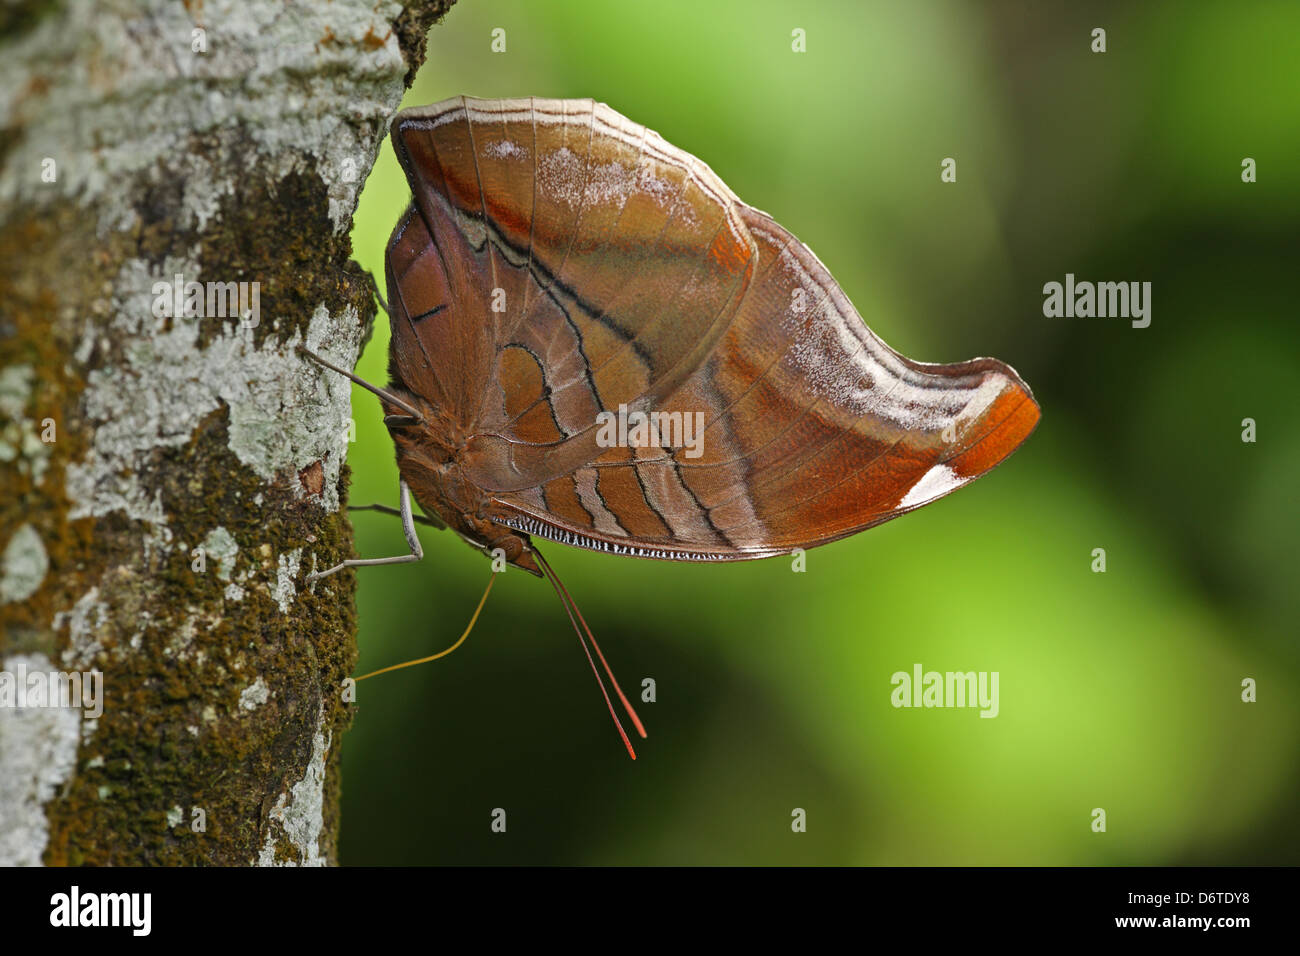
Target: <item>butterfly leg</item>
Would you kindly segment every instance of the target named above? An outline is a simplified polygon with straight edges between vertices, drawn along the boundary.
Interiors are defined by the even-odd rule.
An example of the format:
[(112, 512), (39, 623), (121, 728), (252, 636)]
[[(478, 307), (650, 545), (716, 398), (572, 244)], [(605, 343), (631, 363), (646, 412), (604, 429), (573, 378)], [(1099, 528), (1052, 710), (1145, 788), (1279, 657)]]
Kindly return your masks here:
[(424, 554), (416, 531), (414, 516), (411, 510), (411, 500), (409, 487), (405, 481), (400, 481), (400, 508), (399, 513), (402, 519), (403, 529), (410, 550), (409, 554), (377, 559), (348, 559), (324, 571), (310, 573), (305, 580), (308, 584), (349, 567), (372, 566), (408, 563), (421, 560)]
[(420, 412), (410, 404), (384, 389), (370, 383), (350, 372), (330, 362), (304, 346), (299, 344), (298, 350), (311, 360), (324, 367), (338, 373), (390, 403), (408, 412), (410, 416), (386, 416), (386, 421), (394, 419), (401, 424), (422, 423), (424, 419)]
[(374, 287), (374, 293), (375, 297), (385, 314), (391, 319), (391, 312), (383, 296), (379, 291), (380, 287), (377, 279), (375, 275), (372, 271), (367, 271)]
[[(401, 516), (400, 510), (381, 504), (372, 504), (368, 505), (347, 505), (347, 511), (372, 511), (392, 516)], [(447, 525), (436, 519), (412, 513), (412, 520), (417, 524), (445, 531)]]

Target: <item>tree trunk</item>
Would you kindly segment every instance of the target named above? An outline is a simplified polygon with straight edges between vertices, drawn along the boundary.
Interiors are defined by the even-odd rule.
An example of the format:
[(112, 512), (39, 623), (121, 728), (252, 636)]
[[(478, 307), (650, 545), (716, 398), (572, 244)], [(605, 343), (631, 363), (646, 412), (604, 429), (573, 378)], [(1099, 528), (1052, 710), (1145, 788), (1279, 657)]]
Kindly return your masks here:
[[(424, 34), (454, 0), (338, 0), (322, 4), (252, 0), (118, 3), (20, 0), (0, 11), (0, 631), (0, 864), (333, 864), (337, 853), (340, 736), (350, 719), (343, 684), (355, 658), (354, 578), (344, 573), (308, 586), (304, 575), (352, 553), (345, 501), (351, 408), (349, 382), (308, 362), (296, 349), (303, 344), (351, 368), (374, 320), (370, 280), (349, 261), (351, 214), (391, 116), (424, 53)], [(40, 705), (52, 670), (81, 679), (82, 709)], [(102, 716), (93, 699), (102, 674)]]

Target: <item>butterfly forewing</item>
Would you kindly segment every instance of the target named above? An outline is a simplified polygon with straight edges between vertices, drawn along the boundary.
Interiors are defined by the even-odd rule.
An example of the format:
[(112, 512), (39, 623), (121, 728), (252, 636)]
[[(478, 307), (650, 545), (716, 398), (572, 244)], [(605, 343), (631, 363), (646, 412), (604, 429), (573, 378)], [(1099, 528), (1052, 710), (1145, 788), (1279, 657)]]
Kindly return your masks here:
[[(687, 379), (724, 330), (756, 259), (753, 243), (725, 186), (702, 164), (601, 104), (578, 101), (455, 101), (401, 115), (394, 127), (399, 158), (412, 174), (416, 203), (445, 249), (443, 259), (469, 257), (458, 269), (471, 281), (451, 289), (453, 322), (484, 325), (495, 330), (495, 389), (481, 381), (465, 383), (476, 399), (480, 465), (474, 476), (502, 488), (524, 488), (569, 471), (593, 457), (596, 413), (621, 405), (652, 407)], [(535, 397), (533, 371), (522, 354), (528, 355), (543, 376), (545, 399)], [(431, 324), (431, 336), (443, 336), (442, 326)], [(440, 222), (460, 234), (445, 237)], [(530, 124), (519, 118), (530, 109)]]

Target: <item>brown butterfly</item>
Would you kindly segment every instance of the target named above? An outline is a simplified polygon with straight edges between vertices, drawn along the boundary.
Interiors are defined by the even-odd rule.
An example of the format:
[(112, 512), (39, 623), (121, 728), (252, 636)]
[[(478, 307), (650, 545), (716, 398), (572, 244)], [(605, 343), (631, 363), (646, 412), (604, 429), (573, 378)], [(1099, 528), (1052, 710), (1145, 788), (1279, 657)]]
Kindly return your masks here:
[(945, 366), (912, 362), (874, 336), (814, 253), (768, 216), (740, 201), (707, 165), (605, 105), (586, 100), (458, 98), (397, 114), (390, 130), (414, 199), (388, 241), (386, 264), (392, 332), (388, 390), (359, 382), (382, 397), (401, 475), (400, 512), (412, 554), (394, 558), (345, 561), (313, 578), (349, 567), (420, 559), (409, 497), (472, 545), (551, 582), (579, 632), (591, 633), (532, 536), (618, 555), (699, 562), (763, 558), (833, 542), (931, 502), (989, 471), (1025, 441), (1041, 415), (1029, 389), (1010, 366), (988, 357)]

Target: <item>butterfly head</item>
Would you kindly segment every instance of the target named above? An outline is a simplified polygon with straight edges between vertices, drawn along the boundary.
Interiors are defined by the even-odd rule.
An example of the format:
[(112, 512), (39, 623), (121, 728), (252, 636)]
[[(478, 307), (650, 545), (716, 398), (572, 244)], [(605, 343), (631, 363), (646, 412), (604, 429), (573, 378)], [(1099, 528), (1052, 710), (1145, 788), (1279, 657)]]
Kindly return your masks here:
[(528, 537), (493, 520), (490, 513), (492, 498), (464, 474), (461, 464), (468, 437), (466, 430), (418, 395), (395, 384), (389, 390), (418, 413), (418, 417), (396, 406), (386, 407), (385, 421), (393, 438), (399, 472), (424, 512), (436, 517), (465, 541), (493, 559), (504, 558), (506, 563), (541, 577), (542, 573)]

